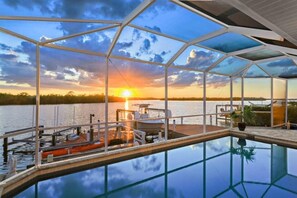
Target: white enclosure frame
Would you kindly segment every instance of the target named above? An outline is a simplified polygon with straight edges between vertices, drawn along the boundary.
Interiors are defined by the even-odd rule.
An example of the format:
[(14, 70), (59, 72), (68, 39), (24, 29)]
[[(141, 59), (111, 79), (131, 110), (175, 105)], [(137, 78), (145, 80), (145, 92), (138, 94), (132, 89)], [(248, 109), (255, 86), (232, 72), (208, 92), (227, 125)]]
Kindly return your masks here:
[[(165, 140), (168, 140), (168, 130), (169, 116), (167, 112), (168, 108), (168, 68), (172, 67), (182, 70), (195, 71), (203, 73), (203, 132), (206, 133), (206, 83), (207, 73), (216, 74), (230, 77), (230, 100), (231, 110), (233, 110), (233, 77), (241, 77), (241, 106), (244, 107), (244, 78), (245, 73), (251, 65), (255, 64), (271, 78), (271, 102), (273, 102), (273, 77), (263, 68), (259, 66), (259, 63), (270, 60), (277, 60), (283, 58), (292, 58), (296, 60), (297, 58), (290, 55), (288, 53), (295, 55), (297, 55), (297, 50), (289, 48), (264, 43), (252, 36), (255, 36), (279, 41), (285, 39), (273, 31), (230, 26), (207, 15), (177, 0), (170, 0), (174, 3), (223, 26), (222, 29), (194, 39), (190, 41), (188, 41), (149, 29), (130, 24), (130, 22), (142, 13), (156, 1), (154, 0), (144, 0), (141, 4), (126, 17), (123, 21), (101, 20), (68, 19), (58, 18), (34, 17), (6, 16), (0, 16), (0, 20), (12, 20), (35, 21), (62, 22), (100, 23), (108, 24), (108, 26), (89, 31), (74, 34), (41, 42), (1, 27), (0, 28), (0, 32), (19, 38), (34, 44), (36, 47), (36, 106), (35, 110), (36, 119), (35, 123), (36, 129), (35, 133), (36, 139), (35, 146), (36, 148), (35, 165), (40, 166), (39, 154), (39, 140), (38, 136), (39, 132), (40, 108), (40, 46), (79, 53), (95, 56), (104, 57), (106, 61), (105, 78), (105, 142), (107, 142), (108, 124), (108, 98), (109, 94), (108, 90), (109, 86), (109, 77), (108, 73), (109, 67), (109, 58), (132, 61), (165, 67), (165, 80), (164, 84), (165, 90)], [(142, 30), (177, 41), (183, 42), (184, 44), (170, 59), (167, 63), (158, 63), (113, 55), (112, 52), (123, 30), (127, 26)], [(218, 36), (227, 32), (233, 32), (245, 35), (251, 39), (263, 44), (262, 46), (245, 49), (229, 53), (224, 53), (220, 52), (223, 56), (204, 71), (197, 69), (183, 68), (185, 67), (173, 65), (174, 62), (188, 47), (193, 45), (214, 51), (218, 51), (204, 46), (199, 46), (199, 42)], [(106, 54), (84, 50), (54, 45), (53, 42), (59, 41), (91, 33), (92, 33), (118, 27), (118, 29)], [(211, 72), (211, 69), (215, 67), (220, 63), (230, 56), (233, 56), (240, 59), (247, 60), (248, 64), (239, 72), (229, 75)], [(284, 55), (280, 57), (266, 59), (258, 61), (252, 61), (238, 56), (239, 54), (258, 50), (261, 49), (268, 49), (281, 51)], [(271, 125), (273, 128), (273, 111), (271, 111)], [(243, 71), (245, 71), (243, 76), (236, 76)], [(288, 87), (286, 90), (286, 97), (288, 97)], [(287, 120), (287, 108), (286, 110), (286, 122)], [(104, 150), (107, 151), (107, 143)]]

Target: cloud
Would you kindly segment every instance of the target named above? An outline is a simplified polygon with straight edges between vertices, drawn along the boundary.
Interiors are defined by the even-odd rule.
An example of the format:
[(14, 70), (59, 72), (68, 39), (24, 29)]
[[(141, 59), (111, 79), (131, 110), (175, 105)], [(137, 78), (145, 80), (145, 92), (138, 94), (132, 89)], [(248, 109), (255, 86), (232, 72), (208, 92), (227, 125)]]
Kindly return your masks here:
[(143, 43), (139, 50), (141, 51), (139, 52), (145, 53), (149, 53), (149, 52), (151, 45), (150, 40), (148, 39), (144, 39)]
[(18, 57), (16, 55), (12, 54), (0, 54), (0, 59), (5, 59), (9, 60), (10, 59), (15, 59)]
[(206, 81), (207, 85), (207, 87), (216, 88), (223, 87), (229, 84), (230, 82), (230, 78), (225, 76), (223, 76), (212, 74), (208, 74)]
[(294, 62), (290, 59), (280, 59), (282, 60), (275, 61), (267, 64), (267, 67), (277, 67), (290, 66), (295, 65)]
[(1, 71), (0, 80), (4, 81), (8, 84), (27, 84), (32, 86), (33, 88), (35, 85), (35, 75), (36, 71), (34, 66), (29, 63), (18, 61), (17, 60), (18, 56), (17, 55), (13, 55), (12, 54), (13, 58), (9, 55), (7, 56), (2, 54), (0, 55), (1, 59), (0, 58)]
[(161, 33), (162, 32), (160, 27), (156, 26), (151, 27), (149, 26), (144, 26), (145, 28), (156, 31)]
[(192, 50), (189, 55), (187, 59), (185, 67), (191, 68), (195, 68), (200, 70), (204, 70), (206, 69), (214, 63), (219, 58), (218, 53), (217, 53), (210, 51), (207, 52), (205, 51)]
[(155, 18), (155, 16), (162, 14), (167, 11), (172, 11), (176, 9), (177, 7), (177, 5), (169, 1), (165, 0), (159, 0), (161, 1), (157, 1), (149, 8), (148, 12), (150, 15), (152, 20), (153, 19)]
[(156, 36), (157, 35), (151, 34), (150, 33), (150, 38), (151, 38), (153, 43), (156, 43), (158, 40)]
[(134, 29), (133, 32), (133, 41), (136, 41), (141, 39), (142, 38), (141, 33), (138, 29)]
[(162, 56), (158, 54), (156, 54), (155, 53), (154, 58), (151, 58), (150, 61), (155, 62), (162, 63), (164, 60)]
[(13, 0), (15, 1), (7, 0), (3, 0), (6, 5), (16, 9), (23, 8), (32, 11), (36, 9), (45, 14), (56, 17), (74, 18), (103, 19), (122, 19), (125, 17), (141, 3), (141, 0), (120, 0), (122, 1), (114, 0), (103, 0), (105, 1), (91, 0), (86, 1), (84, 0), (77, 0), (74, 4), (73, 0), (60, 0), (62, 1), (56, 0), (49, 1), (37, 0), (31, 1)]
[(12, 49), (13, 48), (2, 43), (0, 43), (0, 50), (8, 51)]
[(286, 77), (290, 78), (297, 77), (297, 67), (295, 66), (290, 66), (292, 67), (287, 67), (286, 69), (281, 71), (278, 76), (281, 77), (286, 78)]
[(182, 88), (188, 86), (190, 86), (196, 82), (197, 84), (198, 80), (198, 74), (195, 72), (184, 71), (180, 71), (176, 70), (176, 72), (172, 72), (171, 75), (167, 76), (170, 78), (168, 80), (169, 86), (173, 87)]
[(111, 60), (110, 69), (110, 86), (113, 87), (124, 87), (128, 86), (141, 88), (142, 87), (160, 87), (164, 86), (164, 84), (162, 80), (164, 77), (164, 67), (153, 65), (134, 62), (118, 60), (117, 59), (113, 59)]

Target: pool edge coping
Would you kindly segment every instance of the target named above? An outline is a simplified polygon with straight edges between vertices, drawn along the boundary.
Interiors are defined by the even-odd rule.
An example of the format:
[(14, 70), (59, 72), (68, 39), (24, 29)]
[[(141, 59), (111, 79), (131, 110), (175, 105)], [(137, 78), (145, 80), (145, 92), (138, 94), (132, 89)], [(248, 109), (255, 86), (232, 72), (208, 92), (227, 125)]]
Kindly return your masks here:
[(43, 164), (37, 167), (38, 168), (33, 167), (26, 170), (20, 173), (10, 177), (4, 181), (0, 182), (0, 197), (5, 196), (14, 190), (19, 188), (29, 182), (37, 180), (50, 174), (56, 174), (73, 171), (96, 165), (112, 163), (126, 159), (130, 158), (143, 156), (183, 146), (213, 139), (230, 135), (230, 129), (225, 129), (219, 130), (213, 132), (209, 132), (195, 135), (183, 137), (162, 142), (155, 143), (154, 145), (148, 144), (111, 151), (104, 153), (90, 154), (86, 156), (82, 156), (51, 163), (47, 164)]

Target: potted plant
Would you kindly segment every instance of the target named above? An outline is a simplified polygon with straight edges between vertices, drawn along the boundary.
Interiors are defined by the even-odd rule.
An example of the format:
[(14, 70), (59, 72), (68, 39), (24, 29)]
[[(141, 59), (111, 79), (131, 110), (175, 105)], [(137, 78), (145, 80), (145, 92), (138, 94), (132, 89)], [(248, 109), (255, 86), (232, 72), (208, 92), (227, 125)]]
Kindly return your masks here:
[(233, 111), (231, 114), (231, 118), (234, 124), (235, 123), (237, 124), (233, 126), (238, 126), (238, 127), (240, 131), (244, 131), (246, 127), (247, 124), (252, 125), (254, 125), (255, 121), (255, 115), (250, 106), (245, 106), (244, 111)]

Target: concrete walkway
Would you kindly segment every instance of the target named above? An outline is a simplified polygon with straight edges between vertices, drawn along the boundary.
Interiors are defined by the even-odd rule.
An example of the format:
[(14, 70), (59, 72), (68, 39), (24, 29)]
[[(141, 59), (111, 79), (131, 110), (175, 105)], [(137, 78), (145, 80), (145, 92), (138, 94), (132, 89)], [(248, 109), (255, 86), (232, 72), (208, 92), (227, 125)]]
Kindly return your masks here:
[(256, 139), (254, 140), (269, 142), (279, 144), (283, 144), (281, 145), (297, 148), (297, 130), (276, 129), (272, 128), (264, 127), (247, 127), (245, 131), (244, 132), (240, 131), (236, 128), (231, 129), (231, 134), (237, 136), (239, 136), (244, 135), (242, 136), (252, 139)]

